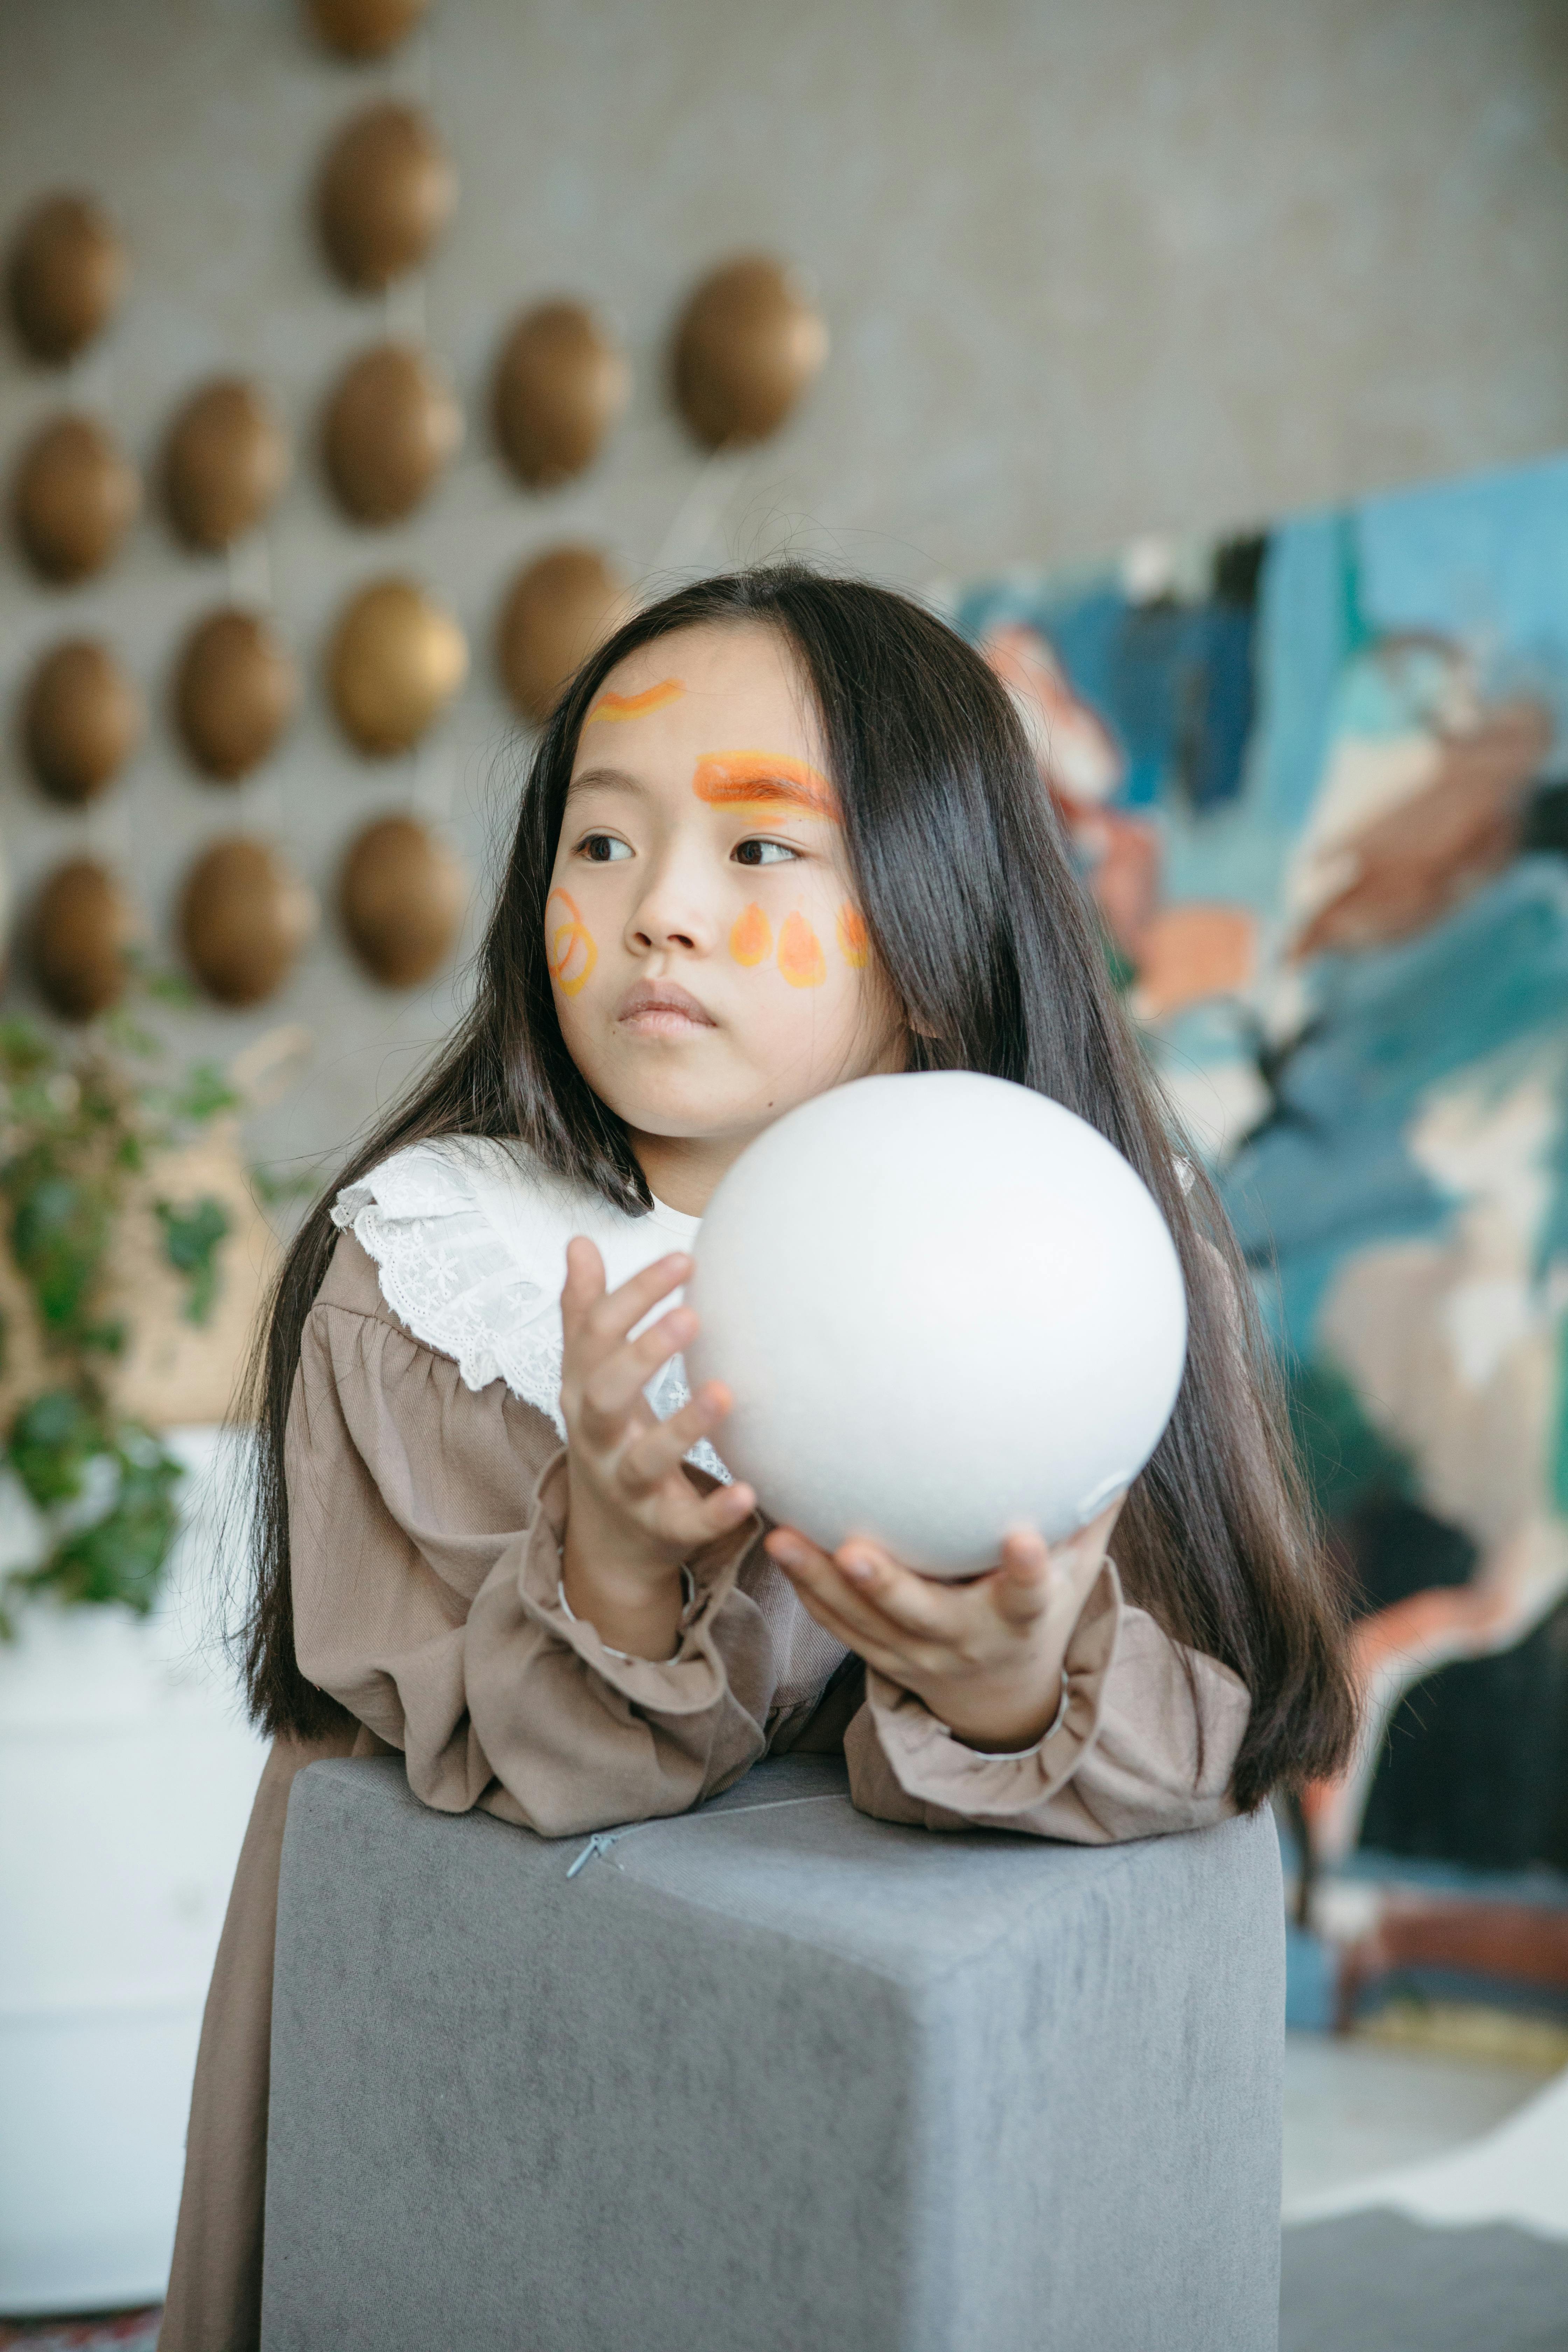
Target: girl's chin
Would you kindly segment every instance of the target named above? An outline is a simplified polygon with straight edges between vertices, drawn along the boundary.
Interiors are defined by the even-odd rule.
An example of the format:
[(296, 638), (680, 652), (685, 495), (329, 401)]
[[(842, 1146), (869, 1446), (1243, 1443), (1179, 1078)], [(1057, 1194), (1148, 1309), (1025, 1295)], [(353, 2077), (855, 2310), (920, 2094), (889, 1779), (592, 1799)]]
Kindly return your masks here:
[(738, 1126), (746, 1130), (767, 1124), (771, 1114), (763, 1109), (754, 1120), (737, 1119), (732, 1103), (721, 1107), (709, 1102), (672, 1103), (667, 1095), (661, 1095), (657, 1103), (641, 1104), (625, 1097), (608, 1104), (631, 1133), (674, 1142), (702, 1144), (728, 1139), (733, 1136)]

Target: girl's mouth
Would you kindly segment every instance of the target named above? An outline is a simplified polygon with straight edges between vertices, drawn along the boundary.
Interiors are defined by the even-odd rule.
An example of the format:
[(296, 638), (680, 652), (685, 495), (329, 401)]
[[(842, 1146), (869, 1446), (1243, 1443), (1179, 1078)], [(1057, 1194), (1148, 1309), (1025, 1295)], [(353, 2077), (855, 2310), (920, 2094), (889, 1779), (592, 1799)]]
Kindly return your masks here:
[(623, 996), (616, 1016), (619, 1024), (644, 1035), (677, 1037), (718, 1025), (698, 1000), (676, 983), (644, 982), (636, 982)]

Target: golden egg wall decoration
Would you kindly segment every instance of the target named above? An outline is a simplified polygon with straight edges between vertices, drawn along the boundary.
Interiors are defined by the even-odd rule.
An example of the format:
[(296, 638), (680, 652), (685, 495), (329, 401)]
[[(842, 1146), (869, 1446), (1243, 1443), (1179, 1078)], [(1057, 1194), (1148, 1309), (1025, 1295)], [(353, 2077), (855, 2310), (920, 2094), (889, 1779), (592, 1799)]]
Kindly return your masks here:
[(329, 656), (330, 692), (339, 719), (353, 742), (369, 756), (391, 756), (408, 751), (425, 735), (466, 680), (468, 665), (468, 643), (454, 617), (416, 583), (401, 577), (374, 582), (354, 594), (340, 621)]
[(133, 904), (118, 878), (95, 859), (79, 856), (60, 866), (46, 881), (34, 904), (30, 927), (31, 961), (37, 985), (51, 1008), (67, 1019), (85, 1021), (110, 1008), (122, 994), (128, 977), (127, 950), (138, 938), (141, 928)]
[(164, 485), (171, 519), (179, 536), (192, 548), (210, 551), (225, 549), (256, 527), (270, 510), (286, 484), (290, 468), (289, 440), (274, 408), (260, 387), (241, 378), (222, 378), (205, 385), (184, 404), (172, 428), (165, 451)]
[(387, 341), (363, 353), (349, 365), (331, 397), (324, 420), (323, 452), (329, 478), (341, 504), (353, 519), (374, 526), (403, 519), (420, 504), (459, 448), (463, 435), (463, 414), (448, 382), (416, 345)]
[(695, 290), (679, 325), (674, 356), (674, 382), (677, 402), (695, 437), (711, 448), (760, 442), (780, 428), (823, 366), (829, 348), (826, 326), (797, 270), (772, 257), (742, 256), (714, 271)]
[(253, 837), (236, 835), (213, 843), (190, 868), (181, 896), (178, 922), (184, 950), (205, 990), (222, 1004), (240, 1008), (265, 1001), (281, 987), (317, 927), (318, 908), (313, 893), (270, 845)]
[(424, 261), (445, 231), (457, 203), (457, 179), (448, 157), (427, 115), (419, 107), (386, 100), (356, 115), (329, 147), (319, 186), (319, 218), (328, 256), (343, 282), (356, 290), (377, 290)]
[(211, 779), (230, 783), (244, 776), (267, 757), (293, 716), (299, 700), (299, 677), (293, 660), (263, 616), (226, 606), (202, 619), (187, 640), (175, 674), (174, 706), (179, 731), (195, 763)]
[(146, 726), (142, 693), (106, 645), (93, 638), (64, 640), (44, 655), (33, 670), (24, 697), (23, 730), (29, 762), (38, 782), (54, 799), (69, 805), (82, 805), (108, 788), (137, 747)]
[(129, 275), (128, 255), (121, 235), (100, 205), (89, 194), (63, 192), (42, 201), (24, 221), (11, 246), (7, 273), (10, 305), (18, 336), (33, 357), (55, 365), (68, 362), (103, 331), (119, 306)]
[(375, 59), (390, 54), (425, 17), (429, 0), (308, 0), (308, 13), (321, 41), (342, 58), (359, 61)]
[(517, 575), (504, 604), (498, 632), (497, 658), (506, 689), (520, 714), (538, 723), (547, 718), (563, 687), (584, 659), (628, 616), (633, 605), (626, 584), (600, 551), (585, 547), (563, 544), (531, 562)]
[(388, 987), (409, 988), (429, 977), (447, 958), (460, 929), (468, 897), (468, 877), (455, 853), (421, 821), (406, 814), (393, 814), (372, 823), (353, 842), (340, 880), (340, 906), (344, 927), (356, 956), (374, 978)]
[(25, 448), (13, 482), (13, 516), (22, 546), (37, 571), (51, 582), (68, 585), (100, 572), (110, 562), (140, 509), (141, 488), (138, 476), (106, 427), (89, 416), (68, 413), (46, 425)]
[(631, 371), (625, 353), (593, 311), (577, 302), (555, 300), (534, 307), (516, 321), (504, 344), (496, 371), (493, 399), (497, 437), (510, 467), (526, 487), (543, 490), (576, 477), (591, 464), (625, 410), (631, 392)]

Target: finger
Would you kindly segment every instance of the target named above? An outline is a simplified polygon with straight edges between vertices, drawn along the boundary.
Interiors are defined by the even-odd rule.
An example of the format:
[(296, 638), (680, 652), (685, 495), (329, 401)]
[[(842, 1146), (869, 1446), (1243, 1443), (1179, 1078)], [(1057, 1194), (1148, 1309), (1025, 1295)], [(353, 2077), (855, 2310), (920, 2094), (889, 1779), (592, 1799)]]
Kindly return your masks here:
[(673, 1309), (636, 1340), (624, 1343), (596, 1366), (583, 1385), (583, 1404), (596, 1421), (618, 1426), (659, 1368), (686, 1345), (698, 1328), (698, 1318), (688, 1309)]
[(719, 1487), (699, 1501), (695, 1517), (699, 1542), (705, 1542), (730, 1532), (755, 1513), (757, 1507), (756, 1492), (742, 1481)]
[(956, 1590), (920, 1576), (894, 1559), (885, 1548), (868, 1539), (858, 1538), (840, 1548), (835, 1560), (859, 1597), (900, 1631), (923, 1640), (947, 1642), (959, 1633), (970, 1612)]
[(658, 1421), (626, 1447), (617, 1469), (624, 1485), (634, 1494), (651, 1491), (679, 1469), (687, 1454), (699, 1441), (717, 1428), (733, 1402), (729, 1390), (717, 1381), (707, 1383), (685, 1407), (667, 1420)]
[(941, 1662), (935, 1654), (940, 1648), (945, 1656), (947, 1645), (942, 1637), (920, 1634), (893, 1622), (844, 1570), (838, 1558), (826, 1553), (792, 1529), (775, 1529), (767, 1539), (767, 1550), (786, 1571), (803, 1601), (815, 1601), (854, 1633), (853, 1648), (868, 1655), (868, 1644), (881, 1645), (900, 1654), (906, 1664), (931, 1673)]
[(563, 1334), (569, 1341), (587, 1312), (605, 1291), (605, 1277), (602, 1257), (595, 1244), (584, 1236), (574, 1236), (567, 1243), (566, 1256), (567, 1274), (561, 1302)]
[(682, 1479), (654, 1505), (650, 1517), (660, 1541), (689, 1559), (710, 1543), (731, 1534), (756, 1511), (756, 1493), (742, 1482), (718, 1487), (705, 1496)]
[(693, 1262), (686, 1254), (673, 1254), (660, 1259), (612, 1291), (605, 1292), (592, 1304), (579, 1334), (580, 1340), (591, 1349), (596, 1360), (625, 1340), (631, 1329), (688, 1277)]
[(764, 1549), (788, 1577), (800, 1600), (824, 1622), (823, 1610), (831, 1611), (839, 1627), (852, 1626), (857, 1637), (875, 1638), (873, 1617), (830, 1554), (792, 1528), (776, 1528), (766, 1536)]
[(755, 1491), (742, 1482), (719, 1486), (704, 1496), (684, 1479), (670, 1481), (665, 1491), (642, 1507), (639, 1516), (661, 1546), (689, 1561), (712, 1543), (733, 1535), (757, 1510)]
[(1043, 1538), (1033, 1529), (1012, 1530), (1003, 1540), (1001, 1567), (986, 1581), (987, 1597), (997, 1615), (1013, 1627), (1031, 1625), (1049, 1607), (1054, 1587), (1051, 1554)]
[(832, 1566), (831, 1555), (815, 1544), (796, 1528), (782, 1525), (771, 1530), (765, 1538), (764, 1549), (778, 1565), (793, 1570), (819, 1570)]
[(845, 1649), (853, 1653), (901, 1686), (916, 1669), (912, 1661), (886, 1642), (840, 1613), (823, 1594), (790, 1577), (804, 1608), (816, 1622)]

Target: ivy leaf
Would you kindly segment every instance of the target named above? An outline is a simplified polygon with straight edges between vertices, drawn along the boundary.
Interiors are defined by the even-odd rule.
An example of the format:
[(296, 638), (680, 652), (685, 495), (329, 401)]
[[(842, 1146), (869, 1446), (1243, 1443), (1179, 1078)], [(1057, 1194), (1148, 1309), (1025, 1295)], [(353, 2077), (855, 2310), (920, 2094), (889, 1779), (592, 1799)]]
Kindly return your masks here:
[(87, 1463), (103, 1449), (103, 1433), (99, 1420), (72, 1391), (58, 1389), (35, 1398), (19, 1412), (11, 1427), (8, 1450), (9, 1462), (34, 1504), (42, 1508), (77, 1499), (81, 1492)]
[[(178, 1465), (146, 1432), (111, 1419), (100, 1359), (121, 1352), (130, 1335), (127, 1322), (105, 1313), (110, 1251), (131, 1183), (181, 1131), (243, 1105), (216, 1064), (198, 1065), (172, 1085), (147, 1082), (153, 1074), (132, 1071), (129, 1056), (162, 1056), (163, 1042), (127, 1013), (114, 1013), (83, 1045), (67, 1049), (27, 1019), (0, 1018), (0, 1192), (4, 1239), (30, 1301), (29, 1328), (36, 1324), (53, 1359), (48, 1387), (18, 1412), (1, 1450), (37, 1507), (74, 1519), (93, 1510), (91, 1524), (69, 1527), (43, 1567), (3, 1579), (6, 1591), (47, 1586), (68, 1601), (120, 1601), (150, 1610), (177, 1528)], [(185, 1314), (205, 1322), (217, 1294), (219, 1244), (230, 1228), (224, 1202), (205, 1195), (190, 1204), (157, 1203), (165, 1255), (186, 1285)], [(156, 974), (136, 959), (134, 975), (147, 999), (189, 1003), (192, 992), (177, 976)], [(114, 1472), (112, 1507), (99, 1509), (96, 1480)], [(0, 1605), (0, 1643), (12, 1637), (16, 1619)]]
[(112, 1011), (104, 1016), (103, 1026), (105, 1034), (117, 1048), (142, 1059), (152, 1059), (162, 1052), (162, 1042), (156, 1034), (124, 1011)]
[(149, 999), (184, 1009), (195, 1009), (201, 1002), (195, 985), (181, 972), (144, 966), (141, 972), (142, 984)]
[(229, 1216), (223, 1203), (212, 1195), (205, 1195), (184, 1210), (166, 1201), (155, 1202), (155, 1212), (163, 1229), (166, 1261), (187, 1281), (185, 1319), (201, 1326), (209, 1319), (217, 1294), (219, 1276), (216, 1252), (231, 1229)]
[(142, 1615), (150, 1614), (178, 1526), (178, 1511), (171, 1489), (179, 1474), (178, 1465), (169, 1465), (172, 1475), (166, 1483), (139, 1473), (124, 1481), (120, 1500), (103, 1517), (63, 1541), (42, 1570), (33, 1572), (36, 1581), (50, 1583), (69, 1600), (99, 1603), (121, 1601)]
[(44, 1168), (30, 1185), (14, 1162), (6, 1183), (14, 1202), (11, 1239), (16, 1264), (32, 1289), (47, 1335), (57, 1340), (75, 1338), (83, 1322), (87, 1302), (97, 1280), (109, 1236), (108, 1205), (100, 1188)]
[(16, 1580), (26, 1586), (53, 1589), (68, 1601), (100, 1604), (119, 1601), (145, 1616), (153, 1609), (164, 1567), (178, 1530), (179, 1514), (175, 1494), (182, 1474), (180, 1463), (145, 1433), (127, 1426), (114, 1449), (121, 1474), (115, 1501), (100, 1517), (66, 1538), (44, 1564)]
[(41, 1031), (31, 1023), (18, 1016), (0, 1021), (0, 1066), (10, 1081), (26, 1077), (49, 1066), (55, 1058), (53, 1047)]
[(176, 1118), (200, 1124), (223, 1111), (241, 1108), (242, 1097), (229, 1085), (219, 1066), (209, 1061), (194, 1065), (186, 1075), (184, 1085), (174, 1098), (173, 1107)]

